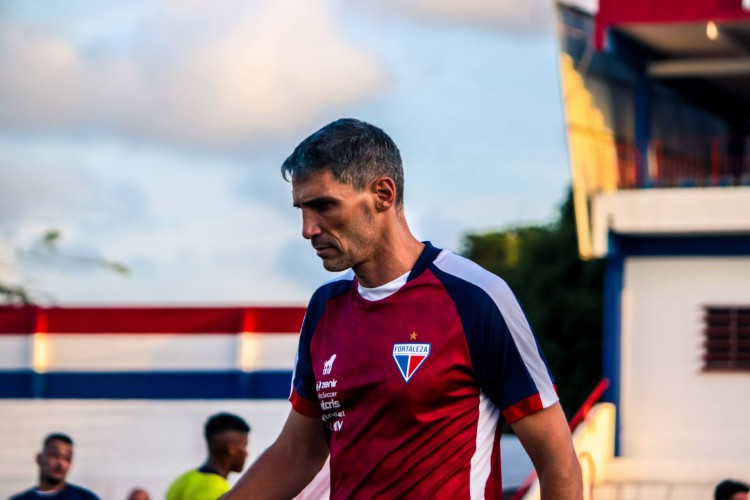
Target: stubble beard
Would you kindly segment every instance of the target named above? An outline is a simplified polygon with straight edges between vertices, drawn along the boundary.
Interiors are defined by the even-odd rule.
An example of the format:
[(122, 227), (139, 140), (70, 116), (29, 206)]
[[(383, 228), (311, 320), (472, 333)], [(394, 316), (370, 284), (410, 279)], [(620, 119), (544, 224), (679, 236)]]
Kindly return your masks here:
[(341, 254), (337, 257), (328, 259), (323, 259), (323, 265), (326, 270), (330, 272), (338, 272), (345, 271), (351, 268), (353, 268), (362, 260), (360, 242), (352, 240), (349, 246), (353, 249), (358, 249), (354, 252), (351, 251), (346, 253), (341, 249), (337, 247), (336, 250)]
[(46, 475), (46, 476), (42, 478), (44, 483), (45, 483), (53, 487), (57, 487), (65, 481), (65, 476), (59, 477), (53, 476), (49, 474)]
[(349, 234), (347, 246), (349, 250), (346, 252), (336, 244), (335, 249), (341, 254), (337, 257), (332, 259), (323, 259), (323, 265), (326, 270), (330, 272), (339, 272), (354, 268), (359, 264), (365, 261), (372, 252), (377, 242), (377, 239), (372, 231), (372, 224), (374, 219), (371, 213), (364, 206), (363, 211), (363, 217)]

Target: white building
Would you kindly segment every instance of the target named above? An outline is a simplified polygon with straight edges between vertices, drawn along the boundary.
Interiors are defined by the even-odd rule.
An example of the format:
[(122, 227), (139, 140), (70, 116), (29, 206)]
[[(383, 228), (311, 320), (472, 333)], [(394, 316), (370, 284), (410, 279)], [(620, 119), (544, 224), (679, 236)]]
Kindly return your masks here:
[(616, 405), (615, 459), (606, 466), (597, 498), (707, 498), (714, 484), (727, 477), (750, 480), (750, 227), (750, 13), (738, 2), (691, 0), (679, 3), (640, 0), (602, 0), (595, 16), (576, 7), (559, 5), (561, 46), (560, 65), (581, 257), (606, 260), (604, 347), (604, 375), (612, 382), (605, 398)]

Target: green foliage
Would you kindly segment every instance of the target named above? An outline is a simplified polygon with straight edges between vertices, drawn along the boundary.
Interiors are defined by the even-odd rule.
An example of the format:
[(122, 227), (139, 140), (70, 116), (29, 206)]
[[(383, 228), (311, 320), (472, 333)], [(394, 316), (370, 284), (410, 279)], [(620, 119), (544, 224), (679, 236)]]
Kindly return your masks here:
[(24, 287), (17, 285), (6, 285), (0, 282), (0, 305), (12, 305), (16, 306), (21, 305), (30, 305), (32, 301), (28, 293)]
[(468, 234), (464, 236), (462, 254), (503, 278), (514, 292), (525, 311), (550, 367), (564, 408), (568, 416), (575, 412), (601, 378), (601, 354), (603, 274), (604, 267), (602, 261), (581, 261), (578, 255), (572, 195), (561, 206), (559, 220), (548, 226), (530, 226), (483, 234)]
[(62, 235), (61, 231), (57, 229), (53, 228), (48, 230), (44, 233), (42, 237), (42, 241), (44, 245), (48, 250), (52, 251), (56, 250), (58, 244), (61, 239)]

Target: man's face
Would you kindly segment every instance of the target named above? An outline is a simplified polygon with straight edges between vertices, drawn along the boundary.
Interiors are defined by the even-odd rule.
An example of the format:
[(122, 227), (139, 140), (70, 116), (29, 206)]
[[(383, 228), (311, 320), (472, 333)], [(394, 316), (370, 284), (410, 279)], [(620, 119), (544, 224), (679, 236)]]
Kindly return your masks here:
[(228, 452), (231, 458), (231, 462), (230, 466), (232, 472), (242, 472), (248, 453), (247, 449), (249, 437), (247, 433), (236, 431), (229, 431), (230, 435), (228, 437)]
[(145, 490), (139, 489), (134, 489), (130, 494), (128, 498), (128, 500), (150, 500), (150, 498), (148, 494)]
[(732, 497), (732, 500), (748, 500), (749, 496), (747, 492), (737, 492), (739, 493), (735, 493)]
[(364, 262), (371, 255), (374, 245), (378, 243), (377, 231), (374, 225), (375, 210), (372, 196), (367, 191), (359, 192), (352, 187), (336, 180), (329, 169), (324, 169), (311, 174), (303, 180), (293, 180), (292, 187), (294, 206), (301, 209), (303, 220), (302, 234), (304, 238), (309, 239), (318, 256), (322, 259), (326, 270), (334, 272), (346, 270)]
[(53, 486), (57, 485), (64, 482), (72, 462), (73, 450), (72, 445), (60, 440), (52, 439), (45, 447), (42, 452), (37, 455), (37, 462), (39, 466), (40, 474), (40, 482), (45, 482)]

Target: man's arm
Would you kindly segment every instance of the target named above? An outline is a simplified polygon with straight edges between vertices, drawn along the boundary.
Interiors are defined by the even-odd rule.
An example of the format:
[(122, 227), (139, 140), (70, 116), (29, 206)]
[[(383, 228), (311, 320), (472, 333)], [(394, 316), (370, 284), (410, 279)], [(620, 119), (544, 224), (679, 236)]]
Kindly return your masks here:
[(527, 416), (511, 425), (532, 461), (540, 481), (542, 499), (567, 500), (580, 500), (582, 496), (582, 483), (581, 468), (574, 449), (568, 425), (560, 405), (557, 403), (552, 406)]
[(243, 500), (249, 498), (261, 500), (292, 499), (311, 481), (324, 465), (329, 453), (322, 422), (319, 418), (308, 417), (292, 409), (280, 434), (274, 443), (260, 455), (230, 491), (220, 498), (223, 500)]

